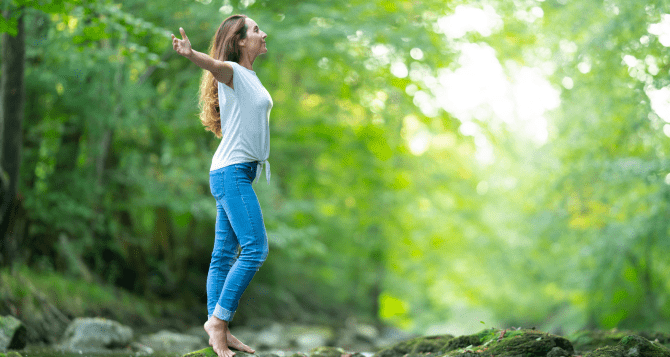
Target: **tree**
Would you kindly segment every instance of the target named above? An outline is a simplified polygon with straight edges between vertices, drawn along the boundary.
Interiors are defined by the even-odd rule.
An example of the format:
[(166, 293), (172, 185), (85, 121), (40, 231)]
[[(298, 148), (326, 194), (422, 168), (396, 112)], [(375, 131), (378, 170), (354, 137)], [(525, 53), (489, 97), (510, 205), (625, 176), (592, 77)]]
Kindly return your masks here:
[(21, 203), (17, 196), (17, 190), (20, 173), (22, 140), (22, 128), (25, 98), (24, 81), (25, 38), (24, 27), (24, 7), (20, 7), (13, 9), (4, 9), (3, 18), (7, 20), (11, 19), (13, 14), (18, 14), (15, 34), (2, 33), (2, 76), (0, 84), (0, 144), (0, 178), (1, 182), (0, 195), (0, 264), (11, 265), (13, 252), (16, 247), (16, 242), (22, 233), (17, 218)]

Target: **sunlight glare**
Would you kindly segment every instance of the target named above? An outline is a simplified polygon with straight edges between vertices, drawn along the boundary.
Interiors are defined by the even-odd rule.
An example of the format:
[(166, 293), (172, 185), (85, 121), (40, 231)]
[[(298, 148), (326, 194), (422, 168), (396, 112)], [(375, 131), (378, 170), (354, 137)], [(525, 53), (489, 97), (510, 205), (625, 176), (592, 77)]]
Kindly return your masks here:
[(224, 0), (223, 5), (219, 8), (219, 12), (225, 15), (231, 14), (233, 11), (234, 10), (230, 3), (230, 0)]
[[(646, 88), (646, 93), (650, 100), (652, 109), (661, 119), (667, 123), (670, 123), (670, 86), (667, 86), (660, 89), (655, 89), (651, 87)], [(668, 135), (668, 130), (664, 127), (664, 132)]]
[(407, 77), (408, 73), (408, 69), (406, 65), (402, 62), (396, 62), (394, 63), (393, 63), (390, 70), (393, 75), (399, 78), (403, 78)]
[(455, 70), (447, 69), (440, 70), (438, 76), (438, 85), (433, 91), (439, 106), (463, 122), (459, 130), (465, 135), (476, 135), (476, 125), (469, 123), (474, 119), (485, 121), (499, 121), (507, 124), (517, 133), (531, 139), (540, 145), (548, 140), (548, 123), (544, 115), (545, 111), (557, 108), (560, 103), (559, 91), (551, 86), (540, 69), (515, 65), (512, 61), (505, 70), (496, 57), (493, 49), (485, 44), (467, 44), (461, 45), (461, 55), (458, 61), (460, 67)]
[(413, 59), (418, 60), (424, 59), (423, 58), (423, 51), (419, 48), (412, 48), (410, 52), (410, 55)]
[(431, 136), (425, 124), (424, 124), (414, 115), (406, 115), (403, 120), (403, 126), (401, 132), (401, 134), (408, 144), (409, 149), (411, 153), (417, 156), (421, 155), (428, 150), (431, 142)]
[(665, 47), (670, 47), (670, 14), (663, 14), (659, 23), (650, 24), (647, 29), (649, 33), (657, 36), (660, 43)]
[(421, 155), (429, 149), (430, 143), (430, 136), (426, 131), (421, 131), (412, 138), (409, 143), (409, 148), (411, 153), (417, 156)]
[(564, 77), (562, 81), (562, 85), (567, 89), (569, 90), (573, 88), (574, 84), (572, 78), (568, 77)]
[(485, 5), (482, 9), (469, 6), (460, 5), (456, 7), (454, 14), (442, 17), (438, 19), (437, 23), (438, 29), (450, 39), (455, 39), (463, 37), (466, 33), (475, 31), (486, 37), (490, 35), (496, 29), (502, 27), (502, 19), (495, 11), (493, 7), (489, 5)]

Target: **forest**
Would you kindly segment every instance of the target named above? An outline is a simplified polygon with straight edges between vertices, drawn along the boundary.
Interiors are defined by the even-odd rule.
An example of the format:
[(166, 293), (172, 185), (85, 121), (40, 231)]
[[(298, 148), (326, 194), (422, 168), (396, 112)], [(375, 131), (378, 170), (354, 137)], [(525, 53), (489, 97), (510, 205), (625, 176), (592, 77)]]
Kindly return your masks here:
[[(3, 0), (0, 27), (2, 33), (0, 259), (0, 315), (11, 314), (9, 285), (25, 289), (16, 274), (51, 284), (62, 279), (117, 291), (142, 300), (148, 315), (162, 314), (155, 306), (170, 306), (197, 321), (206, 320), (205, 283), (213, 245), (216, 206), (210, 190), (208, 171), (219, 140), (199, 123), (198, 89), (203, 70), (173, 51), (170, 36), (183, 27), (195, 50), (207, 53), (217, 28), (228, 15), (241, 12), (255, 20), (267, 35), (268, 53), (255, 60), (254, 70), (275, 101), (270, 118), (272, 179), (254, 182), (269, 239), (270, 254), (244, 295), (236, 320), (241, 326), (258, 318), (339, 324), (350, 318), (421, 334), (475, 332), (486, 326), (536, 326), (546, 331), (566, 333), (585, 328), (670, 329), (670, 2), (663, 0), (290, 0), (182, 0), (167, 2), (152, 0)], [(61, 301), (84, 293), (75, 289), (59, 293)], [(81, 315), (114, 314), (93, 308), (80, 310)]]

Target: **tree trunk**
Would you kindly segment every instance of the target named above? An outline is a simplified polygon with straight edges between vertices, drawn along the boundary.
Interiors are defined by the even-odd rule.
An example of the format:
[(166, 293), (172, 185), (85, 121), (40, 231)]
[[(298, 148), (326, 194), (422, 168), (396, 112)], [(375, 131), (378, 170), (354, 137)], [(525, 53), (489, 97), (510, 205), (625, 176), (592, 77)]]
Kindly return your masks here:
[(24, 113), (24, 70), (25, 50), (24, 15), (23, 8), (2, 11), (5, 19), (10, 19), (13, 13), (18, 13), (17, 32), (16, 36), (12, 36), (7, 33), (2, 33), (2, 59), (0, 87), (0, 170), (1, 191), (0, 202), (0, 259), (0, 264), (11, 265), (12, 256), (10, 247), (14, 246), (15, 240), (19, 238), (15, 233), (13, 227), (18, 226), (14, 220), (17, 216), (10, 213), (21, 203), (17, 199), (22, 142), (22, 124)]

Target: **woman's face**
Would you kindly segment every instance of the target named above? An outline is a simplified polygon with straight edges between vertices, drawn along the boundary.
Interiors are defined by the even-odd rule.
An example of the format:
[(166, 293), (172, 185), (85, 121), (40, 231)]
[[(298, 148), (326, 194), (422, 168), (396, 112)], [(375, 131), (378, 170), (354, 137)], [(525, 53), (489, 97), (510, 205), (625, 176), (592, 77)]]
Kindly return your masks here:
[(260, 30), (256, 22), (250, 18), (246, 18), (245, 20), (247, 27), (247, 34), (246, 38), (240, 41), (240, 45), (244, 47), (247, 52), (257, 55), (267, 53), (267, 50), (265, 41), (267, 34)]

